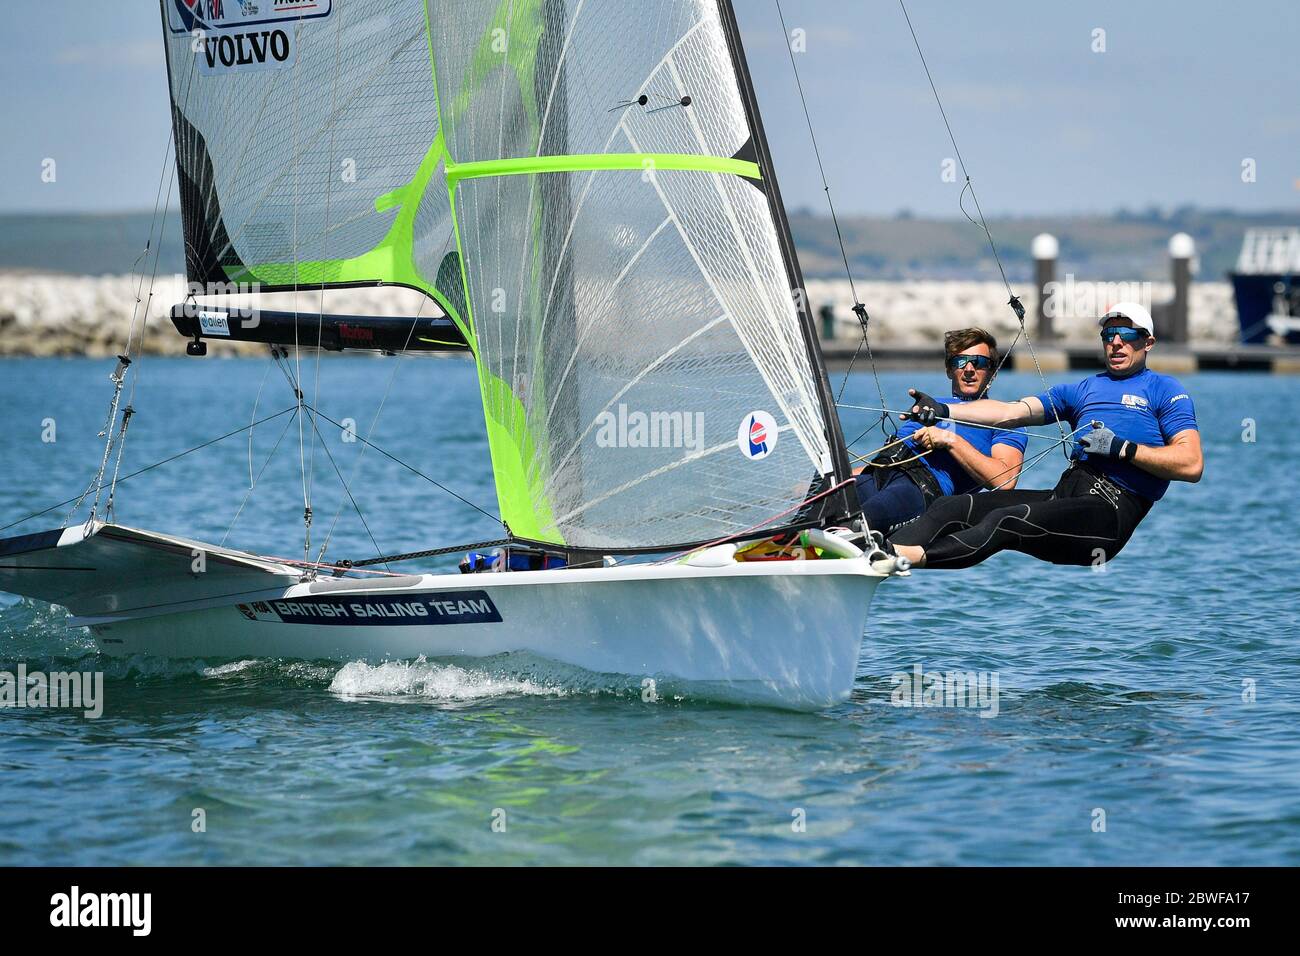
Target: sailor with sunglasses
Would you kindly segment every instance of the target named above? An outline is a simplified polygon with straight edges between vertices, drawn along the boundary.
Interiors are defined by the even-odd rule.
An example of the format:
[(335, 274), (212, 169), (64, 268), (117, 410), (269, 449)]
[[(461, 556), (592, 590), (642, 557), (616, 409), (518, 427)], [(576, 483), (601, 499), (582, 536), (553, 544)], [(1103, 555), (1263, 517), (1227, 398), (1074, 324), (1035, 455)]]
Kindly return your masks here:
[(1095, 565), (1116, 555), (1171, 481), (1199, 482), (1203, 469), (1202, 448), (1192, 399), (1178, 380), (1146, 368), (1147, 354), (1155, 343), (1153, 322), (1147, 310), (1137, 302), (1116, 303), (1100, 320), (1106, 371), (1074, 384), (1052, 386), (1046, 392), (1014, 402), (983, 400), (950, 406), (914, 389), (911, 417), (924, 425), (942, 419), (1004, 427), (1067, 421), (1077, 442), (1074, 459), (1053, 490), (996, 491), (978, 495), (960, 495), (939, 499), (918, 520), (902, 527), (890, 539), (890, 545), (916, 567), (965, 568), (973, 565), (1004, 549), (1017, 550), (1056, 564)]
[[(973, 493), (988, 488), (1015, 488), (1028, 439), (1022, 429), (991, 429), (945, 422), (927, 425), (907, 420), (898, 431), (895, 439), (866, 467), (858, 470), (858, 493), (869, 528), (885, 534), (922, 514), (931, 503), (947, 495)], [(944, 344), (946, 371), (951, 384), (950, 404), (977, 400), (986, 394), (997, 367), (997, 339), (982, 329), (971, 328), (946, 332)]]

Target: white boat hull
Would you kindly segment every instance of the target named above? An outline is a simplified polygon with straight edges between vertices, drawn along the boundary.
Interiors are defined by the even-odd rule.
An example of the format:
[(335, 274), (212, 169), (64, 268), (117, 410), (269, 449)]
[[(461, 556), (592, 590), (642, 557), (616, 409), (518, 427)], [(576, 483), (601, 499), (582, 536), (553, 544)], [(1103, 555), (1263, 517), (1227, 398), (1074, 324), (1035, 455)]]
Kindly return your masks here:
[[(665, 568), (414, 577), (406, 586), (375, 591), (356, 581), (350, 589), (310, 594), (311, 585), (295, 585), (276, 598), (234, 605), (98, 624), (90, 628), (104, 652), (114, 655), (144, 654), (171, 657), (280, 657), (338, 661), (491, 656), (521, 651), (593, 672), (650, 678), (668, 685), (687, 684), (686, 694), (773, 703), (802, 709), (826, 707), (847, 697), (854, 680), (869, 602), (880, 578), (861, 560), (803, 563), (833, 565), (830, 574), (780, 574), (770, 565), (729, 569)], [(452, 604), (471, 609), (466, 615), (438, 614), (432, 609)], [(480, 620), (485, 598), (501, 620)], [(340, 617), (310, 621), (327, 607)], [(471, 623), (454, 623), (457, 615), (477, 618)], [(400, 624), (381, 614), (403, 613)], [(252, 610), (259, 603), (271, 613)]]
[[(301, 582), (268, 572), (250, 580), (271, 585), (250, 590), (247, 567), (222, 594), (205, 575), (155, 575), (153, 586), (131, 590), (133, 607), (115, 607), (101, 595), (72, 595), (59, 602), (82, 607), (72, 623), (87, 625), (105, 654), (217, 659), (263, 657), (345, 661), (492, 657), (518, 651), (595, 673), (650, 678), (667, 693), (818, 709), (846, 699), (853, 684), (870, 600), (883, 577), (864, 557), (832, 560), (734, 563), (712, 568), (680, 564), (464, 575), (416, 575), (366, 580), (351, 578)], [(201, 598), (177, 601), (196, 578), (206, 589)], [(134, 531), (133, 548), (171, 539)], [(57, 549), (66, 564), (78, 541)], [(127, 566), (137, 559), (133, 552), (119, 557)]]

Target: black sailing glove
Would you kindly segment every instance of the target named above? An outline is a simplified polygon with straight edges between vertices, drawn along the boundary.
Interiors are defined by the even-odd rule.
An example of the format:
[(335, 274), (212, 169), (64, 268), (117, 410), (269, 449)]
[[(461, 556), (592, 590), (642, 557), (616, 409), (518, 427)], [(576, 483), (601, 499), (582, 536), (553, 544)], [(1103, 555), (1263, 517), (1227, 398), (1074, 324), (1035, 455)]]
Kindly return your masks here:
[(914, 404), (910, 413), (899, 416), (904, 420), (913, 419), (926, 426), (933, 425), (939, 419), (946, 419), (950, 417), (950, 410), (948, 405), (935, 399), (922, 391), (914, 389), (909, 389), (909, 394), (914, 398)]

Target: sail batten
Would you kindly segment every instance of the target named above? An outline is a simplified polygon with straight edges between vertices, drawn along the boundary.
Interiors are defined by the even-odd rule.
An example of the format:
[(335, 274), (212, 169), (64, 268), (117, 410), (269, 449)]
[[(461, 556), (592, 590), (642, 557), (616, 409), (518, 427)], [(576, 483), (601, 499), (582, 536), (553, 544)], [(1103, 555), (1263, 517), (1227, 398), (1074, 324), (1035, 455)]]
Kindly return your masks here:
[(592, 154), (547, 156), (476, 161), (448, 165), (447, 180), (453, 185), (467, 179), (535, 173), (613, 170), (689, 170), (726, 173), (758, 180), (763, 177), (756, 163), (729, 157), (690, 153), (605, 152)]
[[(655, 550), (764, 527), (845, 477), (847, 461), (806, 315), (792, 295), (800, 281), (728, 6), (713, 0), (323, 0), (310, 17), (266, 14), (255, 24), (240, 19), (251, 5), (162, 0), (191, 279), (257, 283), (262, 289), (396, 283), (423, 290), (456, 324), (475, 357), (501, 516), (514, 536), (584, 550)], [(261, 31), (284, 56), (260, 63), (220, 62), (235, 36)], [(202, 50), (191, 46), (195, 22), (210, 35)], [(845, 507), (823, 500), (812, 517)]]

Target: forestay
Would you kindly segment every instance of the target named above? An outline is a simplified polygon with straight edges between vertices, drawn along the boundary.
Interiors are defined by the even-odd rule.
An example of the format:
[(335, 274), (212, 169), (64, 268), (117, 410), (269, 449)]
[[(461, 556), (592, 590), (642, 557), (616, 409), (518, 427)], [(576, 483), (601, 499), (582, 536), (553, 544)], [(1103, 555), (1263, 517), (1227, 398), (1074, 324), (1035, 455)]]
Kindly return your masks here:
[[(189, 273), (193, 281), (256, 282), (263, 289), (400, 282), (428, 293), (461, 327), (477, 360), (501, 515), (515, 537), (592, 550), (653, 549), (786, 524), (804, 499), (848, 476), (846, 458), (809, 321), (792, 292), (800, 283), (729, 8), (710, 0), (428, 0), (315, 0), (313, 4), (164, 1)], [(824, 517), (844, 516), (850, 501), (838, 495), (820, 503)]]

